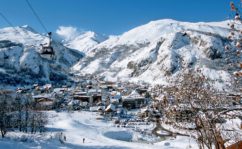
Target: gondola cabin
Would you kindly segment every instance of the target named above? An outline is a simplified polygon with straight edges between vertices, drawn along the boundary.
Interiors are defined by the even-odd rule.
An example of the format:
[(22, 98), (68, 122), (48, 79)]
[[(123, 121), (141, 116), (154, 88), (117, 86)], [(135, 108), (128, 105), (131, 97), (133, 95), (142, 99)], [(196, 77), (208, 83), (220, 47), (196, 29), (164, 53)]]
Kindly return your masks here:
[(40, 43), (41, 48), (41, 52), (40, 50), (41, 55), (45, 57), (46, 58), (53, 58), (55, 54), (53, 47), (50, 45), (52, 45), (52, 41), (51, 34), (53, 33), (49, 32), (48, 35), (48, 41), (45, 45), (41, 44)]

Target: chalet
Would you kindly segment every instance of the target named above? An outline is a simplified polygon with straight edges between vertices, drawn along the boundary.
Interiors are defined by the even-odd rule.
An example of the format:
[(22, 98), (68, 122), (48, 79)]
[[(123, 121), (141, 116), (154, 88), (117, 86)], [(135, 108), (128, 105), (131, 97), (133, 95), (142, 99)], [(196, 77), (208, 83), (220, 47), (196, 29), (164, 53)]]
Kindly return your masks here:
[(149, 89), (142, 87), (138, 87), (140, 88), (136, 88), (136, 92), (140, 94), (140, 95), (144, 95), (147, 91)]
[(34, 88), (34, 92), (35, 94), (46, 93), (51, 93), (53, 90), (53, 88), (51, 84), (47, 84), (43, 86), (39, 86), (38, 84), (34, 84), (32, 88), (33, 90)]
[(63, 94), (67, 92), (68, 90), (68, 88), (56, 88), (52, 91), (59, 94)]
[(116, 106), (112, 104), (110, 104), (110, 106), (109, 104), (105, 110), (106, 113), (107, 111), (107, 113), (116, 111)]
[(53, 89), (52, 84), (45, 84), (43, 87), (43, 91), (44, 89), (45, 93), (49, 93), (53, 91)]
[(74, 95), (73, 98), (73, 100), (78, 100), (82, 102), (88, 102), (89, 104), (90, 100), (90, 96), (84, 95)]
[(16, 92), (13, 90), (0, 90), (0, 98), (7, 99), (5, 100), (14, 99), (16, 96)]
[(41, 88), (38, 84), (34, 84), (32, 88), (34, 90), (32, 92), (34, 95), (41, 94)]
[(50, 110), (52, 109), (54, 104), (54, 100), (51, 96), (47, 95), (35, 95), (37, 96), (33, 96), (33, 98), (36, 104), (35, 103), (35, 108), (41, 110)]
[(32, 91), (32, 87), (20, 87), (22, 88), (17, 88), (16, 91), (16, 93), (30, 93)]
[(75, 91), (73, 94), (73, 100), (77, 100), (81, 102), (79, 103), (88, 103), (86, 104), (90, 103), (90, 96), (87, 95), (87, 92), (79, 92)]
[(114, 90), (116, 87), (116, 83), (115, 82), (107, 81), (100, 81), (99, 84), (100, 88), (110, 90)]
[(139, 108), (144, 105), (147, 104), (146, 98), (142, 96), (141, 96), (135, 91), (134, 91), (128, 96), (124, 96), (122, 99), (122, 103), (123, 107), (127, 108), (128, 109), (132, 109)]
[(144, 105), (145, 102), (145, 98), (143, 97), (138, 97), (134, 98), (124, 98), (122, 99), (122, 103), (123, 107), (130, 109), (133, 109), (138, 108)]
[(94, 107), (90, 107), (89, 109), (91, 112), (95, 112), (104, 111), (105, 109), (105, 107), (103, 106), (92, 106)]
[(73, 93), (73, 97), (83, 96), (87, 96), (87, 92), (83, 91), (74, 91)]
[(113, 93), (112, 91), (110, 97), (109, 95), (110, 103), (117, 105), (121, 102), (122, 97), (120, 93), (120, 92), (113, 91)]
[(139, 116), (143, 118), (150, 117), (151, 112), (150, 109), (149, 110), (146, 106), (145, 108), (142, 108), (140, 112), (140, 115)]
[(101, 90), (97, 89), (92, 89), (88, 90), (88, 91), (87, 95), (90, 96), (89, 104), (92, 105), (96, 105), (98, 103), (102, 102), (102, 99)]
[(78, 100), (82, 102), (88, 102), (90, 106), (95, 105), (101, 102), (102, 102), (101, 90), (91, 89), (86, 92), (74, 92), (73, 94), (73, 98), (74, 100)]
[(91, 96), (90, 97), (90, 103), (89, 101), (90, 105), (95, 105), (101, 102), (102, 102), (102, 95), (100, 94), (96, 94)]

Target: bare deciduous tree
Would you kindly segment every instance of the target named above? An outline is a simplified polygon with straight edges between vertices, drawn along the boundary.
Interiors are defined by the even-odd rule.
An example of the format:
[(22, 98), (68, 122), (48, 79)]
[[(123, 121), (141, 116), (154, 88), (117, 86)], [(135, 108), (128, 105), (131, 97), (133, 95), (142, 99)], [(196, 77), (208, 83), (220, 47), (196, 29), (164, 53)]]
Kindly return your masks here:
[[(224, 117), (226, 116), (228, 118), (227, 112), (230, 111), (242, 110), (242, 108), (235, 108), (227, 98), (225, 94), (217, 91), (210, 85), (211, 81), (203, 75), (198, 72), (200, 71), (194, 72), (190, 71), (185, 73), (175, 81), (177, 83), (173, 86), (165, 89), (168, 94), (173, 97), (173, 101), (169, 108), (166, 108), (165, 113), (166, 113), (167, 121), (174, 126), (181, 129), (191, 131), (197, 134), (193, 136), (197, 139), (201, 149), (206, 148), (212, 149), (213, 145), (218, 149), (225, 149), (225, 144), (228, 138), (225, 138), (222, 133), (221, 127), (218, 126), (225, 121)], [(189, 124), (194, 127), (186, 127), (187, 124)]]

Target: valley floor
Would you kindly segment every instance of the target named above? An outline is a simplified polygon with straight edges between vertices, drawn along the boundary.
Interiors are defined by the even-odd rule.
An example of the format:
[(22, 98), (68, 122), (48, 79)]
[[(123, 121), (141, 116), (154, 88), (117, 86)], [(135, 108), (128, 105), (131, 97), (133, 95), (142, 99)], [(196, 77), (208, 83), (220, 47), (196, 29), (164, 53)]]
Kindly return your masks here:
[[(83, 111), (79, 112), (57, 112), (51, 111), (48, 112), (49, 118), (49, 123), (47, 126), (48, 131), (43, 134), (37, 134), (33, 135), (16, 132), (9, 132), (4, 139), (0, 138), (0, 148), (17, 149), (27, 148), (42, 149), (50, 148), (71, 149), (75, 148), (92, 149), (130, 149), (134, 148), (145, 149), (154, 149), (158, 148), (169, 149), (181, 149), (190, 148), (194, 149), (198, 148), (196, 142), (188, 137), (184, 137), (178, 136), (175, 138), (171, 138), (163, 140), (146, 142), (134, 141), (140, 134), (136, 132), (129, 128), (119, 128), (109, 121), (100, 118), (99, 113)], [(60, 139), (63, 140), (64, 143), (61, 143)], [(83, 142), (83, 138), (85, 138), (84, 144)], [(147, 126), (148, 127), (153, 127), (151, 125)], [(125, 140), (127, 141), (120, 141)]]

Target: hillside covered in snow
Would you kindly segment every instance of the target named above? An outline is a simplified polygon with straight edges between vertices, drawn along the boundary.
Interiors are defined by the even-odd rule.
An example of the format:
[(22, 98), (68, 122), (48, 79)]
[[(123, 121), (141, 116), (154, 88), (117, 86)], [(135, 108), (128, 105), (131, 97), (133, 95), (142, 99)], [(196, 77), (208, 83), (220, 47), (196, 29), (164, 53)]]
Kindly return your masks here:
[(80, 60), (84, 55), (83, 53), (77, 50), (71, 49), (64, 46), (59, 42), (55, 40), (53, 40), (52, 44), (55, 54), (52, 58), (50, 55), (45, 55), (41, 54), (41, 48), (40, 44), (45, 44), (48, 40), (47, 36), (42, 35), (36, 32), (28, 26), (22, 26), (13, 28), (11, 27), (0, 29), (0, 68), (1, 84), (14, 85), (24, 83), (22, 84), (38, 83), (52, 81), (60, 81), (66, 79), (69, 71), (70, 67)]
[[(206, 76), (210, 78), (219, 89), (222, 89), (230, 81), (231, 75), (227, 68), (230, 62), (227, 62), (227, 59), (233, 59), (231, 55), (235, 50), (232, 43), (227, 38), (230, 30), (228, 25), (229, 21), (208, 23), (197, 23), (181, 22), (168, 19), (153, 21), (141, 26), (135, 28), (119, 36), (112, 36), (107, 40), (96, 45), (86, 57), (78, 62), (73, 68), (74, 72), (103, 75), (108, 80), (117, 80), (142, 81), (153, 84), (167, 84), (176, 76), (183, 73), (187, 69), (198, 69)], [(229, 57), (228, 55), (228, 51), (225, 50), (225, 45), (229, 45), (231, 47)], [(235, 69), (234, 67), (230, 69)]]
[[(90, 31), (86, 32), (81, 32), (72, 27), (60, 27), (56, 32), (53, 41), (53, 46), (55, 53), (55, 58), (49, 59), (39, 53), (41, 49), (40, 44), (46, 43), (48, 37), (34, 31), (31, 27), (27, 26), (0, 29), (0, 74), (4, 83), (9, 84), (30, 83), (29, 79), (42, 82), (65, 80), (68, 76), (69, 72), (76, 74), (91, 74), (103, 76), (107, 80), (115, 81), (115, 80), (139, 82), (140, 81), (152, 84), (160, 84), (164, 85), (168, 84), (177, 76), (181, 74), (188, 69), (200, 70), (204, 75), (210, 78), (213, 83), (218, 89), (222, 89), (231, 82), (231, 72), (237, 68), (231, 65), (236, 60), (235, 49), (233, 42), (227, 39), (230, 30), (228, 25), (229, 21), (206, 23), (201, 22), (197, 23), (181, 22), (168, 19), (163, 20), (153, 21), (141, 26), (137, 27), (118, 36), (112, 36), (106, 37)], [(230, 47), (229, 51), (224, 50), (225, 45)]]
[[(229, 25), (230, 21), (206, 23), (202, 22), (196, 23), (183, 22), (167, 19), (150, 22), (119, 35), (106, 37), (90, 31), (84, 32), (72, 27), (59, 27), (52, 37), (37, 32), (28, 26), (0, 28), (0, 100), (0, 121), (1, 125), (0, 130), (2, 137), (0, 141), (0, 148), (72, 148), (103, 149), (162, 148), (166, 149), (175, 148), (179, 149), (190, 148), (196, 149), (202, 144), (219, 147), (231, 145), (241, 139), (241, 91), (233, 90), (237, 85), (232, 86), (234, 71), (241, 71), (242, 65), (238, 66), (241, 56), (236, 49), (236, 41), (227, 37), (231, 32)], [(44, 52), (44, 46), (47, 42), (52, 43), (45, 48), (53, 48), (53, 52)], [(234, 36), (240, 37), (241, 32), (235, 32)], [(229, 140), (225, 145), (225, 140)]]

